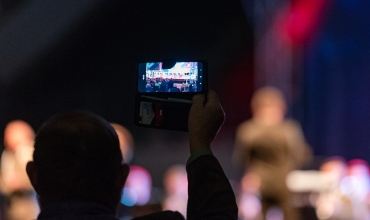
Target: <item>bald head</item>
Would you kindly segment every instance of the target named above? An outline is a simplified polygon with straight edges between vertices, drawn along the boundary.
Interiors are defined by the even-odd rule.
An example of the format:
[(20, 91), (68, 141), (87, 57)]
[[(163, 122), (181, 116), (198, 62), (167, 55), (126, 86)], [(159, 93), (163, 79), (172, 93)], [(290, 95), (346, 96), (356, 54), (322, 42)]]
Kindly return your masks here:
[[(31, 179), (33, 184), (39, 195), (41, 201), (56, 201), (66, 199), (98, 200), (105, 198), (108, 200), (119, 200), (120, 195), (115, 184), (117, 175), (120, 171), (122, 162), (122, 156), (120, 151), (118, 138), (116, 132), (110, 124), (100, 117), (88, 112), (79, 111), (53, 117), (43, 125), (37, 134), (35, 141), (35, 149), (33, 157), (34, 160), (31, 168), (27, 170)], [(108, 198), (113, 195), (119, 198)]]

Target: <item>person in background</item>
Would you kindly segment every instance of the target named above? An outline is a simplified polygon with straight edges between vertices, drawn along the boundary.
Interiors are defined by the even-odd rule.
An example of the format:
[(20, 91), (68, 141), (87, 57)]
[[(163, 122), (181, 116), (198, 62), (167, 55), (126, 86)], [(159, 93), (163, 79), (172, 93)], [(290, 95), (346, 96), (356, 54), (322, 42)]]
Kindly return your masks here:
[(164, 175), (163, 183), (165, 191), (165, 197), (162, 203), (162, 209), (165, 210), (179, 211), (182, 215), (186, 217), (186, 211), (188, 196), (188, 183), (187, 179), (186, 166), (181, 164), (177, 164), (172, 166), (167, 169)]
[(324, 188), (319, 194), (315, 203), (316, 213), (319, 219), (338, 220), (343, 220), (354, 219), (350, 201), (344, 190), (343, 185), (343, 181), (346, 176), (348, 167), (344, 158), (338, 156), (334, 156), (325, 159), (321, 165), (319, 169), (322, 175), (323, 182)]
[[(33, 160), (27, 163), (27, 173), (38, 195), (41, 212), (36, 219), (40, 220), (64, 219), (73, 220), (97, 219), (102, 220), (117, 220), (115, 213), (121, 197), (123, 187), (129, 173), (129, 166), (123, 162), (119, 146), (119, 139), (113, 127), (101, 117), (88, 112), (74, 112), (66, 114), (57, 115), (46, 122), (38, 132), (35, 140)], [(217, 160), (213, 155), (210, 146), (222, 125), (224, 121), (224, 113), (218, 99), (217, 94), (210, 89), (207, 94), (198, 94), (193, 97), (193, 103), (189, 113), (188, 125), (189, 129), (189, 147), (191, 155), (187, 163), (188, 183), (188, 195), (187, 220), (201, 220), (213, 219), (218, 220), (237, 219), (238, 211), (234, 194), (230, 184), (222, 168)], [(185, 219), (179, 212), (164, 211), (135, 219)]]
[(118, 136), (120, 145), (120, 149), (122, 154), (123, 159), (125, 162), (126, 163), (130, 163), (133, 157), (134, 153), (134, 139), (131, 133), (128, 129), (121, 125), (117, 123), (111, 123), (112, 126), (116, 132)]
[(259, 190), (261, 182), (259, 176), (255, 174), (252, 172), (248, 172), (242, 177), (240, 185), (240, 192), (238, 197), (239, 217), (242, 220), (253, 220), (260, 219), (261, 215), (261, 209), (260, 194)]
[[(153, 212), (152, 210), (147, 210), (143, 208), (149, 201), (151, 196), (152, 182), (151, 176), (148, 170), (143, 167), (136, 165), (130, 165), (130, 171), (123, 189), (123, 192), (119, 206), (118, 205), (117, 216), (121, 219), (130, 219), (136, 216), (140, 216), (144, 213), (145, 214)], [(128, 129), (121, 125), (117, 123), (110, 123), (118, 135), (121, 153), (125, 163), (129, 164), (133, 158), (134, 150), (134, 139), (131, 133)]]
[(291, 194), (286, 185), (286, 176), (292, 169), (297, 169), (309, 161), (311, 157), (311, 153), (310, 149), (305, 141), (303, 133), (298, 122), (290, 119), (285, 119), (286, 109), (286, 103), (283, 94), (277, 89), (273, 87), (263, 87), (256, 91), (251, 100), (252, 118), (240, 124), (236, 130), (235, 146), (233, 154), (233, 160), (244, 169), (246, 174), (253, 173), (254, 179), (260, 182), (259, 191), (261, 195), (262, 213), (265, 219), (268, 210), (272, 207), (277, 206), (283, 211), (285, 220), (294, 220), (299, 219), (298, 212), (291, 205), (290, 198)]
[(4, 133), (4, 151), (2, 152), (0, 169), (1, 173), (0, 184), (0, 190), (7, 200), (7, 204), (5, 208), (6, 219), (11, 220), (31, 219), (36, 218), (39, 212), (39, 208), (36, 199), (36, 195), (30, 182), (26, 172), (26, 165), (28, 161), (32, 159), (34, 138), (35, 134), (31, 126), (23, 120), (15, 120), (7, 123)]
[(351, 206), (353, 211), (353, 215), (354, 219), (359, 220), (370, 220), (370, 184), (369, 167), (368, 163), (364, 160), (360, 159), (351, 159), (347, 164), (347, 175), (342, 183), (342, 188), (347, 188), (346, 193), (351, 202)]

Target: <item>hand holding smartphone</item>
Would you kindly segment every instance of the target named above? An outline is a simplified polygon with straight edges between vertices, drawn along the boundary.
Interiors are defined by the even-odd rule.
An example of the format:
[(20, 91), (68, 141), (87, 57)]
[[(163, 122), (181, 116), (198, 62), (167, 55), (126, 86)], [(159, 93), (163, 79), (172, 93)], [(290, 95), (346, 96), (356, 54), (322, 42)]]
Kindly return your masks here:
[(138, 64), (137, 79), (137, 92), (135, 102), (135, 124), (143, 127), (163, 129), (171, 130), (188, 131), (187, 124), (192, 97), (196, 94), (201, 94), (207, 92), (207, 65), (205, 61), (194, 61), (190, 62), (142, 62)]

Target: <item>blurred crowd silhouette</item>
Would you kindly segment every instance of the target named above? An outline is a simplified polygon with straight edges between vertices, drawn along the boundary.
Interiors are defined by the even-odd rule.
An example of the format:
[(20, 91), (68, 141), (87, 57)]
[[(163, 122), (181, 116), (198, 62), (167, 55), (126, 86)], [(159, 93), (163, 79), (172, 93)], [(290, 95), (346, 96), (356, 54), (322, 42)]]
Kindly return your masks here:
[[(240, 124), (235, 133), (234, 150), (231, 161), (242, 168), (244, 172), (234, 190), (239, 208), (239, 219), (244, 220), (284, 220), (310, 219), (363, 220), (370, 219), (369, 209), (370, 205), (370, 189), (369, 166), (367, 162), (357, 158), (347, 161), (342, 157), (338, 156), (329, 157), (314, 166), (314, 155), (310, 147), (306, 142), (301, 127), (297, 121), (285, 118), (286, 106), (283, 94), (277, 89), (273, 87), (264, 87), (255, 92), (251, 102), (252, 118)], [(134, 151), (134, 139), (131, 133), (123, 126), (116, 123), (111, 123), (119, 137), (121, 153), (124, 159), (130, 166), (130, 172), (123, 193), (118, 213), (120, 219), (127, 219), (162, 210), (176, 210), (186, 217), (187, 195), (187, 176), (185, 164), (174, 164), (163, 174), (163, 185), (160, 196), (154, 195), (151, 175), (145, 167), (130, 164)], [(16, 120), (8, 123), (4, 130), (4, 149), (1, 157), (0, 178), (2, 220), (15, 220), (36, 219), (39, 212), (36, 194), (32, 187), (25, 171), (26, 163), (32, 159), (33, 147), (35, 133), (31, 126), (21, 120)], [(313, 169), (316, 165), (320, 169)]]

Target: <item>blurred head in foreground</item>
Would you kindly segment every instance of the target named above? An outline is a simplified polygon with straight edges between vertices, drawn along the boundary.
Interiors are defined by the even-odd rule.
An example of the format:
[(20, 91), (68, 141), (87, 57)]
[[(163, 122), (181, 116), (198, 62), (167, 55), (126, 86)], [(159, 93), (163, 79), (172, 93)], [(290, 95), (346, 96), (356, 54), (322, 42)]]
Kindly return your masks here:
[(19, 146), (32, 146), (33, 144), (35, 134), (32, 128), (29, 124), (24, 121), (20, 120), (16, 120), (9, 122), (6, 127), (4, 133), (4, 146), (6, 150), (13, 152), (15, 152)]
[(57, 115), (46, 122), (38, 132), (35, 141), (35, 148), (33, 156), (33, 162), (27, 163), (27, 172), (32, 184), (39, 196), (39, 200), (41, 207), (53, 203), (68, 200), (72, 200), (94, 202), (105, 204), (114, 212), (120, 199), (122, 189), (130, 169), (127, 164), (123, 164), (122, 155), (120, 151), (118, 136), (113, 128), (110, 124), (100, 117), (88, 112), (79, 111), (61, 115)]
[(117, 134), (119, 139), (120, 147), (122, 153), (123, 159), (125, 162), (126, 163), (130, 163), (132, 159), (133, 155), (134, 141), (133, 137), (131, 133), (128, 129), (121, 125), (116, 123), (111, 123)]

